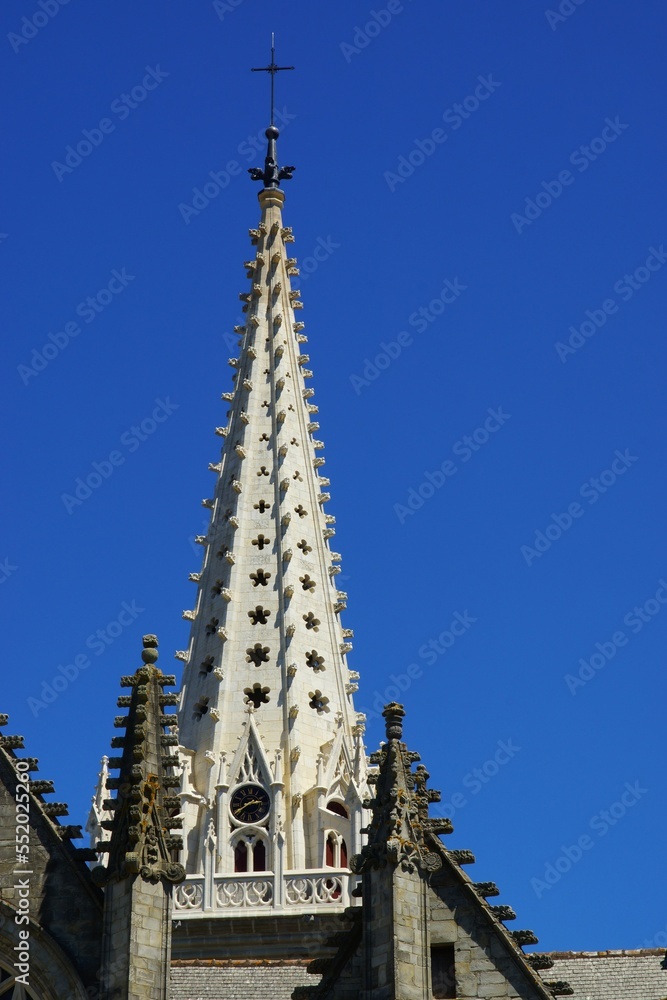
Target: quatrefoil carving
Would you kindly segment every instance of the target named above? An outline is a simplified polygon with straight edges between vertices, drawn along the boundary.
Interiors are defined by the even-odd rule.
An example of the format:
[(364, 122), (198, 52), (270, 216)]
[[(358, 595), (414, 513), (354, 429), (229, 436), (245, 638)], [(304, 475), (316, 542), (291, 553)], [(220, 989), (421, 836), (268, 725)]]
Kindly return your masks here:
[(313, 593), (316, 586), (316, 582), (310, 578), (311, 577), (307, 574), (299, 578), (302, 585), (303, 590)]
[(204, 659), (200, 665), (200, 674), (205, 675), (209, 673), (213, 670), (214, 664), (214, 658), (211, 654)]
[(253, 582), (253, 587), (262, 586), (267, 586), (269, 580), (271, 576), (271, 572), (260, 568), (255, 572), (248, 575)]
[(302, 550), (303, 554), (306, 555), (311, 551), (312, 551), (312, 547), (311, 547), (304, 538), (298, 544), (297, 542), (297, 547)]
[(255, 683), (251, 688), (249, 687), (244, 689), (244, 703), (253, 705), (255, 709), (259, 708), (261, 704), (267, 704), (270, 699), (269, 697), (270, 687), (262, 687), (259, 683)]
[(330, 711), (328, 697), (324, 696), (320, 690), (318, 688), (313, 692), (309, 692), (310, 701), (309, 706), (314, 709), (320, 714)]
[(306, 624), (306, 628), (315, 632), (317, 632), (320, 624), (320, 620), (316, 618), (313, 612), (309, 612), (302, 617)]
[(268, 662), (270, 649), (268, 646), (262, 646), (261, 643), (256, 643), (254, 646), (250, 647), (246, 650), (246, 661), (249, 663), (253, 662), (256, 666), (260, 666), (264, 662)]
[(257, 605), (254, 610), (248, 611), (248, 615), (253, 625), (262, 624), (267, 624), (268, 618), (271, 614), (271, 610), (264, 609), (261, 605)]
[(209, 711), (209, 697), (201, 697), (193, 708), (193, 719), (196, 721), (200, 721), (205, 714)]
[(306, 664), (314, 670), (317, 671), (325, 670), (324, 663), (324, 658), (322, 655), (318, 654), (316, 650), (312, 650), (306, 653)]

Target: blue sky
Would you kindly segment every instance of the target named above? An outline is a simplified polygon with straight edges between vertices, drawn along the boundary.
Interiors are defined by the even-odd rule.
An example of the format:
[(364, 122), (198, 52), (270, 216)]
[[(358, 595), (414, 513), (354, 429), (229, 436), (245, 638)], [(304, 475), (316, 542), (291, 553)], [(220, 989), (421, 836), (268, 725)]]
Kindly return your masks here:
[[(383, 736), (376, 707), (398, 695), (407, 708), (405, 738), (422, 756), (456, 826), (446, 845), (474, 849), (476, 880), (493, 879), (544, 950), (626, 948), (667, 944), (667, 916), (656, 888), (665, 881), (663, 715), (667, 580), (664, 520), (664, 319), (667, 279), (663, 62), (665, 11), (655, 3), (493, 4), (484, 0), (311, 3), (258, 0), (168, 6), (5, 1), (0, 32), (5, 144), (0, 246), (6, 331), (1, 371), (5, 434), (0, 592), (6, 622), (3, 709), (77, 822), (84, 822), (101, 755), (109, 750), (119, 676), (137, 668), (143, 632), (159, 634), (162, 669), (179, 671), (171, 651), (186, 646), (192, 589), (186, 578), (201, 562), (191, 538), (206, 529), (200, 498), (208, 496), (230, 370), (251, 227), (258, 221), (257, 191), (245, 172), (264, 158), (252, 146), (267, 125), (268, 81), (248, 68), (268, 62), (270, 31), (276, 31), (278, 61), (298, 67), (277, 80), (281, 161), (298, 166), (287, 192), (285, 223), (294, 227), (315, 387), (349, 607), (343, 624), (356, 630), (350, 665), (362, 673), (356, 708), (368, 711), (368, 750)], [(73, 504), (76, 482), (97, 470), (101, 485)], [(51, 705), (42, 695), (70, 671)]]

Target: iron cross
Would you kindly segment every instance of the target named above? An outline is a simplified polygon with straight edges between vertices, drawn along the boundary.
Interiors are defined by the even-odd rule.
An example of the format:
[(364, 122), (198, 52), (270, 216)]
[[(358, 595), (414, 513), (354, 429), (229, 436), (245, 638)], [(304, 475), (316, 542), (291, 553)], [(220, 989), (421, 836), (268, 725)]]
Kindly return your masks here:
[(265, 71), (269, 73), (271, 78), (271, 111), (270, 124), (274, 125), (274, 87), (275, 75), (278, 71), (289, 70), (293, 70), (295, 66), (288, 66), (282, 67), (277, 65), (275, 61), (275, 50), (274, 33), (272, 33), (271, 44), (271, 63), (266, 67), (251, 68), (253, 72)]

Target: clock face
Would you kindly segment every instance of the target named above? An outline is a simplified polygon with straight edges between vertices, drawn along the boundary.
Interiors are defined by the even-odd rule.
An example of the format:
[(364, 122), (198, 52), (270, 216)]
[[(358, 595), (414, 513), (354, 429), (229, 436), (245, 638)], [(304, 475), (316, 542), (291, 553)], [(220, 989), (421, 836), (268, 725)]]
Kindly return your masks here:
[(234, 791), (230, 803), (230, 809), (233, 816), (236, 820), (243, 823), (256, 824), (265, 818), (270, 808), (270, 799), (266, 791), (260, 786), (256, 784), (245, 784)]

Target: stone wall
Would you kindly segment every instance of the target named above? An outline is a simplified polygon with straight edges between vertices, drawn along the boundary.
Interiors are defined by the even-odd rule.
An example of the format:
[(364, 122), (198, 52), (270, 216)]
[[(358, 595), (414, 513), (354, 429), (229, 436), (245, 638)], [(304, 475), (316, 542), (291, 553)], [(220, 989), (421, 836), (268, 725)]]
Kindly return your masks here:
[(438, 879), (441, 884), (429, 889), (428, 898), (430, 937), (431, 946), (441, 944), (453, 944), (455, 951), (455, 974), (457, 986), (457, 996), (463, 1000), (482, 997), (486, 1000), (543, 1000), (544, 992), (534, 985), (520, 958), (515, 957), (512, 945), (505, 940), (503, 932), (485, 910), (483, 904), (469, 898), (461, 885), (457, 885), (453, 875), (449, 880), (445, 871)]
[(170, 961), (170, 887), (165, 887), (161, 882), (153, 883), (144, 881), (139, 875), (109, 884), (107, 888), (107, 907), (105, 917), (105, 947), (102, 997), (106, 1000), (165, 1000), (167, 993), (167, 971)]
[[(91, 882), (87, 866), (80, 860), (69, 842), (61, 840), (51, 820), (46, 817), (37, 799), (31, 796), (29, 811), (30, 820), (29, 865), (15, 864), (16, 804), (17, 778), (11, 756), (0, 748), (0, 899), (12, 912), (21, 909), (27, 913), (31, 921), (31, 937), (41, 938), (43, 953), (62, 953), (62, 962), (70, 966), (70, 975), (77, 973), (83, 986), (92, 987), (98, 982), (102, 916), (102, 895)], [(8, 957), (1, 954), (8, 945), (0, 943), (0, 955), (6, 965)], [(21, 866), (31, 873), (13, 874)], [(12, 926), (6, 926), (7, 940), (13, 932)], [(51, 948), (45, 938), (51, 938), (55, 945)], [(42, 969), (44, 975), (56, 970)]]

